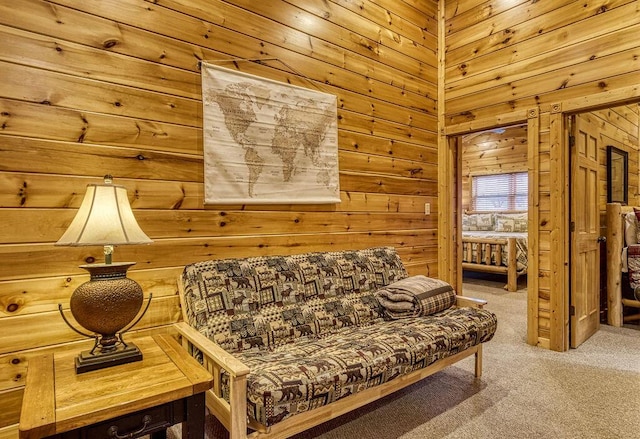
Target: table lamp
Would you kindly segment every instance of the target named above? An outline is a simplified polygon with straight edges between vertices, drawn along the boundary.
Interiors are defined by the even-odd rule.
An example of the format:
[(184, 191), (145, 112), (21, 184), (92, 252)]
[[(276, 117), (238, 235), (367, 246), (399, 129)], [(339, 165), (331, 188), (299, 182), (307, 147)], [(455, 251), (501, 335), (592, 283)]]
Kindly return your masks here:
[(61, 246), (104, 246), (105, 262), (79, 266), (90, 273), (90, 280), (79, 286), (72, 294), (70, 300), (70, 311), (74, 318), (83, 328), (95, 334), (91, 335), (77, 329), (67, 320), (59, 303), (59, 310), (65, 322), (75, 331), (81, 335), (95, 339), (94, 348), (83, 352), (76, 359), (76, 372), (81, 373), (141, 360), (143, 355), (133, 343), (125, 344), (122, 334), (138, 323), (148, 308), (151, 300), (151, 294), (145, 309), (135, 322), (127, 328), (123, 330), (138, 315), (143, 303), (143, 292), (139, 284), (126, 276), (127, 271), (135, 262), (112, 263), (113, 250), (115, 245), (147, 244), (152, 242), (137, 224), (128, 200), (126, 187), (114, 185), (111, 175), (105, 175), (103, 184), (89, 184), (87, 190), (79, 210), (67, 230), (54, 245)]

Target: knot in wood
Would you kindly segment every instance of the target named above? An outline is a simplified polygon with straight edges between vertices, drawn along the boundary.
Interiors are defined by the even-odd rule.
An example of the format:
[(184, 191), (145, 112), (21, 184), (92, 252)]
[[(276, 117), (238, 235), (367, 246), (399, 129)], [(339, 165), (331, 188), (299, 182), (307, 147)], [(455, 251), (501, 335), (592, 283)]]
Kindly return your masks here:
[(108, 39), (103, 42), (103, 47), (108, 48), (106, 49), (111, 48), (117, 45), (118, 44), (118, 40), (114, 38), (110, 38), (112, 39)]

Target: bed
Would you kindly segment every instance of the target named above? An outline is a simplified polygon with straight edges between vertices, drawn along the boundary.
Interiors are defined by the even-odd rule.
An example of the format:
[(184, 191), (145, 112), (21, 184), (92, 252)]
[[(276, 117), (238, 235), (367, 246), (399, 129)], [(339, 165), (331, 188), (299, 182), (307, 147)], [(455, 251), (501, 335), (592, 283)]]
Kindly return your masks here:
[(637, 215), (634, 210), (640, 211), (639, 207), (622, 206), (618, 203), (608, 203), (606, 216), (607, 226), (607, 305), (608, 309), (607, 318), (607, 324), (614, 326), (622, 326), (623, 323), (640, 320), (640, 301), (635, 293), (636, 288), (640, 287), (640, 244), (638, 243), (639, 227)]
[(518, 277), (527, 273), (527, 212), (516, 212), (514, 213), (464, 213), (462, 220), (462, 269), (470, 271), (501, 274), (507, 276), (507, 282), (504, 288), (511, 292), (515, 292), (517, 288)]

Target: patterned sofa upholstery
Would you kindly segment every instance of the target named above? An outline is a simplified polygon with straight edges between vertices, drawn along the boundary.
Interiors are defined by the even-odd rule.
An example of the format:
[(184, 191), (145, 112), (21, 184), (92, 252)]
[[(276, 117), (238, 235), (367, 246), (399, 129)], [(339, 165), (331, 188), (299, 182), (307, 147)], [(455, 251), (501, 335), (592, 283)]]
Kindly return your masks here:
[[(246, 409), (250, 425), (267, 428), (289, 418), (385, 383), (490, 340), (496, 329), (496, 316), (485, 310), (467, 307), (450, 307), (430, 315), (391, 320), (385, 317), (385, 312), (375, 294), (381, 288), (408, 277), (407, 272), (394, 248), (382, 247), (362, 250), (205, 261), (186, 266), (180, 278), (183, 313), (186, 323), (249, 368), (246, 387), (247, 401)], [(217, 394), (228, 401), (232, 392), (229, 374), (222, 368)]]

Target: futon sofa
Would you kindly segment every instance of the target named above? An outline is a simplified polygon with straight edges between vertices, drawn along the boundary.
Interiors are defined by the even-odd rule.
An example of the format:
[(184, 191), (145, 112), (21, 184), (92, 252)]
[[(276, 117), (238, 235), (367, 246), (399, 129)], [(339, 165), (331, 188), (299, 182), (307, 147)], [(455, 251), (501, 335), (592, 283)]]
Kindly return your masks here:
[(207, 406), (229, 431), (231, 439), (243, 437), (287, 437), (365, 404), (410, 384), (470, 355), (476, 355), (476, 377), (481, 375), (482, 345), (493, 337), (497, 324), (495, 314), (481, 308), (485, 301), (459, 297), (446, 282), (421, 276), (409, 276), (394, 248), (382, 247), (360, 250), (203, 261), (186, 266), (178, 281), (184, 321), (176, 325), (185, 348), (214, 374), (214, 386), (207, 394)]

